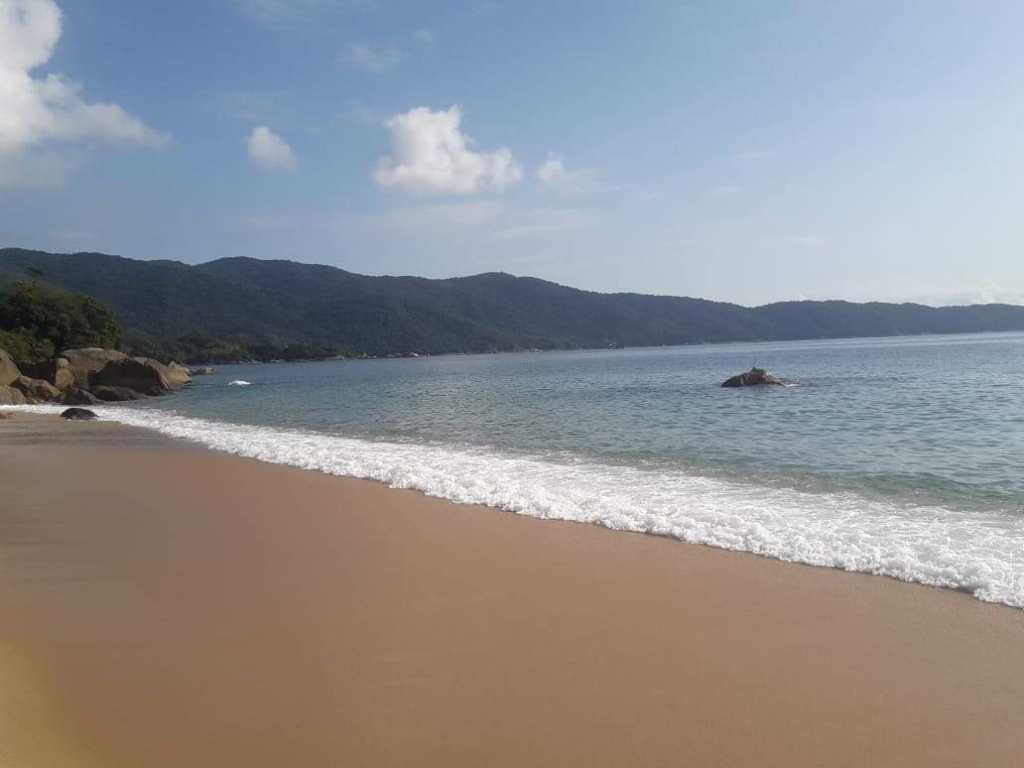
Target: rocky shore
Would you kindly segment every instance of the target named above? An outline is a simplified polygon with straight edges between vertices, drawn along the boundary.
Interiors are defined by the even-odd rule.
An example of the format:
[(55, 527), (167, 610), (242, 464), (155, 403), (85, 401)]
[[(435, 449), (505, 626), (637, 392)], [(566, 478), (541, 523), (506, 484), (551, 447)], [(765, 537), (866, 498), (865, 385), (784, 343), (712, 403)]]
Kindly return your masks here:
[(17, 365), (7, 352), (0, 348), (0, 405), (14, 405), (47, 403), (79, 405), (136, 400), (151, 396), (160, 396), (179, 390), (191, 382), (190, 369), (173, 362), (166, 365), (152, 358), (131, 357), (119, 351), (95, 347), (65, 350), (52, 359), (37, 363)]

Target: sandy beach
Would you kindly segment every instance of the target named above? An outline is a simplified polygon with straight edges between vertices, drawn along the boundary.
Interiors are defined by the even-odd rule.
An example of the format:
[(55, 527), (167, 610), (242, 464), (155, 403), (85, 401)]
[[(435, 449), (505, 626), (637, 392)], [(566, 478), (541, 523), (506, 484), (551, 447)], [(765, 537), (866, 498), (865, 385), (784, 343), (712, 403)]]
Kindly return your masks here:
[(0, 767), (219, 766), (1013, 766), (1024, 752), (1024, 611), (978, 602), (963, 594), (862, 575), (798, 566), (661, 539), (453, 504), (407, 491), (219, 454), (111, 423), (72, 423), (20, 413), (0, 421)]

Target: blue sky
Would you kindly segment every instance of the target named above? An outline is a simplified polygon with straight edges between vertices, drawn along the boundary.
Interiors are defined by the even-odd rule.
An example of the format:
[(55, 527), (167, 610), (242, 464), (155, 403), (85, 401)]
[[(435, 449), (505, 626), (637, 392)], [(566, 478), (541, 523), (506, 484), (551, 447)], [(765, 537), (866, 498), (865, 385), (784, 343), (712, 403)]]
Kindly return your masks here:
[(173, 3), (102, 0), (0, 0), (0, 244), (68, 251), (89, 250), (193, 262), (238, 255), (327, 263), (362, 273), (449, 276), (496, 270), (533, 275), (588, 289), (693, 295), (751, 304), (795, 298), (1024, 302), (1024, 48), (1024, 4), (1017, 2), (478, 2), (425, 3), (382, 0), (183, 0)]

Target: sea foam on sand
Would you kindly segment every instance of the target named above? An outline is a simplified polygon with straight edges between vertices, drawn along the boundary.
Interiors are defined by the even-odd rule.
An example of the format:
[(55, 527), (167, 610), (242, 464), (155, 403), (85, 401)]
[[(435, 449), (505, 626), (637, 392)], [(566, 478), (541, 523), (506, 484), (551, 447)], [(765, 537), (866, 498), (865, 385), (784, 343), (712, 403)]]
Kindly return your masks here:
[[(645, 533), (793, 562), (887, 576), (906, 581), (962, 590), (986, 601), (1024, 608), (1024, 516), (985, 511), (973, 512), (871, 499), (851, 493), (820, 493), (748, 484), (660, 469), (652, 470), (592, 463), (566, 463), (503, 454), (488, 450), (365, 440), (308, 432), (223, 423), (179, 416), (157, 410), (96, 407), (102, 418), (149, 429), (235, 455), (332, 474), (379, 481), (395, 488), (413, 489), (456, 502), (486, 505), (532, 517), (592, 523), (616, 530)], [(60, 410), (52, 406), (33, 406), (20, 409), (51, 414)]]

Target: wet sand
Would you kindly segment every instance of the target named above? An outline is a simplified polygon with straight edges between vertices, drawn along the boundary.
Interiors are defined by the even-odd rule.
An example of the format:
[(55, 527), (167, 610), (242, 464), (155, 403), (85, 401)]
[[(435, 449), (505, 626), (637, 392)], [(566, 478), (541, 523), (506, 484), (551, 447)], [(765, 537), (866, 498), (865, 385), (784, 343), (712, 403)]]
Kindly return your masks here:
[(799, 566), (590, 526), (525, 518), (480, 507), (460, 506), (383, 486), (222, 455), (114, 424), (71, 423), (20, 414), (0, 422), (0, 767), (235, 766), (1014, 766), (1024, 753), (1024, 611), (981, 603), (965, 595), (880, 578)]

